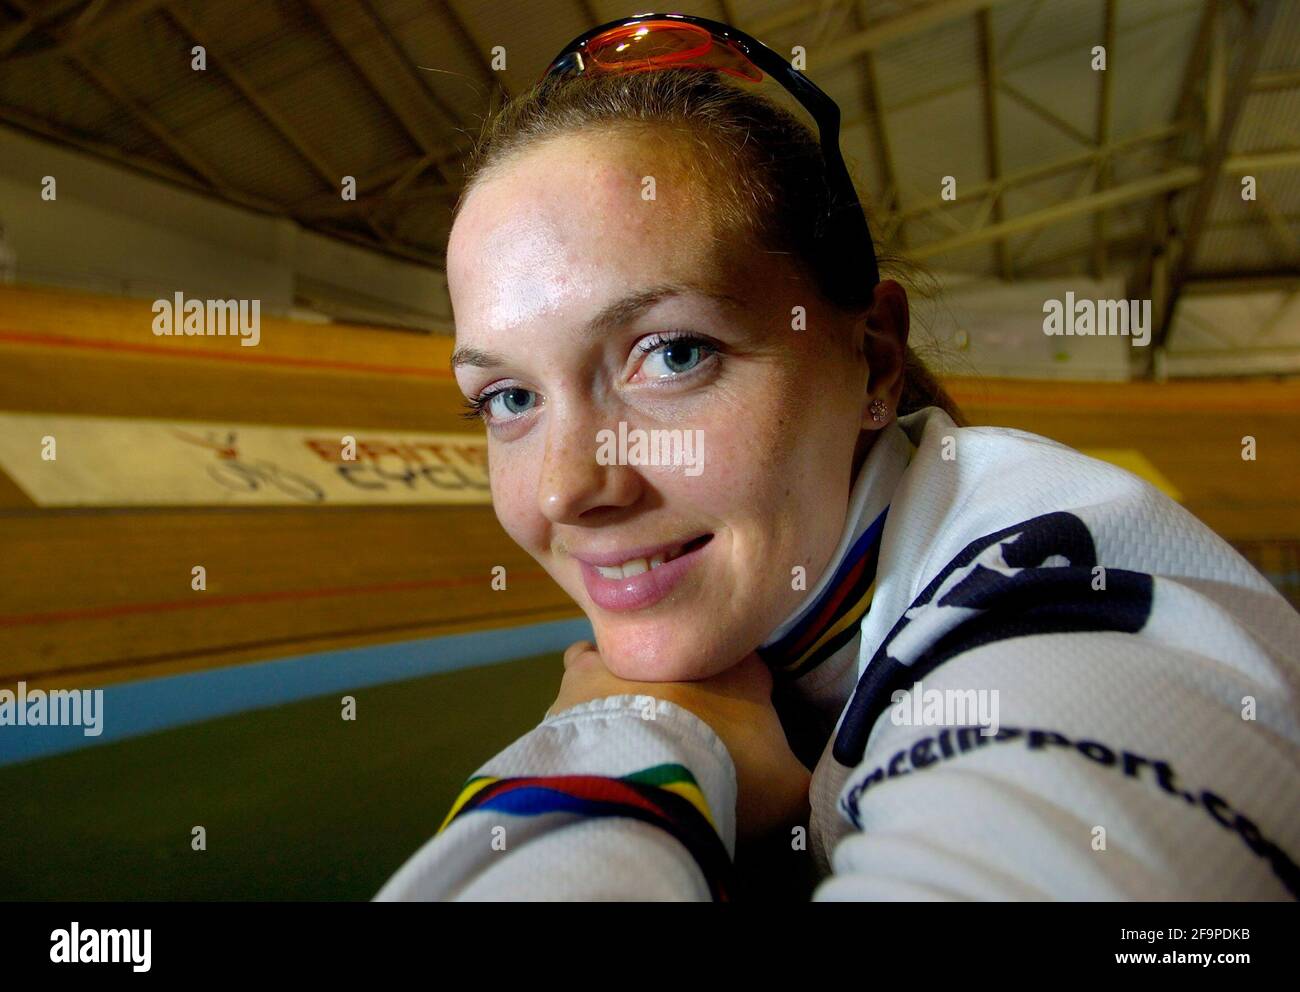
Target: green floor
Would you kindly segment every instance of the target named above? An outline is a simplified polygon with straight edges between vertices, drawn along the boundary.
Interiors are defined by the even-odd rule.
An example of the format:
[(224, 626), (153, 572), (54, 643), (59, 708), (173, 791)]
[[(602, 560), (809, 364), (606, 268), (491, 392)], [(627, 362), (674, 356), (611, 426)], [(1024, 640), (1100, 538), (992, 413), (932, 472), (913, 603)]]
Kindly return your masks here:
[[(0, 769), (0, 900), (362, 900), (371, 898), (392, 872), (436, 830), (465, 779), (488, 758), (539, 722), (558, 690), (562, 656), (554, 655), (470, 669), (356, 691), (357, 720), (345, 722), (336, 696), (235, 716)], [(207, 851), (191, 850), (193, 826), (206, 827)]]

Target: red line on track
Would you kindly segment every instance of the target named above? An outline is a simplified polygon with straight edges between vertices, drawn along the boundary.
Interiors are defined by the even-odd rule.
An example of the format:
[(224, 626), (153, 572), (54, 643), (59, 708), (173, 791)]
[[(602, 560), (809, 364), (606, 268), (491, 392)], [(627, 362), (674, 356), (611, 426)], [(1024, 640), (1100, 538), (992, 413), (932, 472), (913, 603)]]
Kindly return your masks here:
[[(244, 354), (240, 352), (208, 348), (183, 347), (80, 338), (66, 335), (49, 335), (0, 330), (0, 341), (23, 345), (143, 354), (177, 359), (226, 361), (250, 364), (444, 380), (453, 379), (450, 369), (387, 365), (279, 355)], [(977, 380), (971, 383), (955, 382), (948, 384), (948, 390), (959, 403), (975, 407), (1069, 409), (1083, 409), (1118, 413), (1142, 411), (1182, 412), (1204, 410), (1205, 399), (1185, 390), (1139, 395), (1117, 395), (1103, 388), (1094, 396), (1069, 395), (1068, 389), (1052, 393), (1049, 397), (984, 391)], [(1247, 391), (1238, 396), (1216, 396), (1217, 409), (1237, 412), (1284, 413), (1300, 411), (1300, 399), (1293, 395), (1265, 396), (1253, 395)], [(1065, 387), (1089, 384), (1063, 381)]]
[[(0, 627), (48, 624), (72, 620), (101, 619), (119, 616), (167, 612), (182, 610), (283, 601), (295, 601), (353, 595), (367, 595), (428, 589), (462, 587), (483, 584), (484, 578), (476, 576), (447, 579), (416, 580), (360, 586), (299, 590), (289, 590), (231, 595), (197, 595), (191, 598), (151, 603), (128, 603), (37, 613), (0, 616)], [(511, 572), (509, 579), (530, 581), (550, 577), (543, 569)]]
[(0, 341), (43, 347), (59, 347), (97, 351), (113, 351), (192, 360), (215, 360), (267, 365), (440, 379), (452, 379), (452, 374), (449, 369), (397, 366), (275, 355), (256, 355), (210, 348), (182, 347), (79, 338), (65, 335), (49, 335), (0, 330)]
[(1300, 389), (1294, 384), (1281, 384), (1276, 388), (1252, 388), (1261, 385), (1270, 387), (1274, 384), (1218, 380), (1187, 380), (1158, 385), (1144, 382), (1127, 383), (1031, 380), (1015, 381), (975, 378), (945, 381), (945, 388), (958, 404), (974, 407), (1015, 408), (1049, 412), (1056, 409), (1075, 409), (1118, 414), (1145, 412), (1203, 412), (1208, 408), (1238, 412), (1285, 413), (1300, 411)]

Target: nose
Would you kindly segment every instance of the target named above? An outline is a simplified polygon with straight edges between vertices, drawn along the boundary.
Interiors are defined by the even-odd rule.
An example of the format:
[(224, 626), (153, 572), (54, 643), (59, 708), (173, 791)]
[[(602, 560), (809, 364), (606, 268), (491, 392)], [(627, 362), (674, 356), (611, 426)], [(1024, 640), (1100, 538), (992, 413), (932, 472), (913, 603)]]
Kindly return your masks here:
[(600, 464), (597, 455), (599, 449), (598, 434), (600, 427), (589, 417), (578, 414), (566, 416), (557, 412), (550, 420), (539, 480), (538, 499), (542, 514), (554, 523), (591, 523), (596, 510), (619, 509), (633, 505), (641, 495), (643, 482), (635, 467), (621, 464)]

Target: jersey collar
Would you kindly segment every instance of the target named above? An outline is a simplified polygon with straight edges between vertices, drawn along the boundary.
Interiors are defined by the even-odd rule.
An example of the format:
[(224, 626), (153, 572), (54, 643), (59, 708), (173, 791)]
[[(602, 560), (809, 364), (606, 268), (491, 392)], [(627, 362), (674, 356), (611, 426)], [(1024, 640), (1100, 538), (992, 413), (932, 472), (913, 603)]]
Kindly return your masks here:
[(879, 549), (891, 498), (915, 448), (897, 421), (884, 428), (864, 460), (851, 491), (844, 530), (831, 561), (818, 582), (792, 614), (771, 633), (757, 652), (779, 678), (796, 679), (810, 672), (856, 641), (862, 619), (867, 614), (874, 591)]

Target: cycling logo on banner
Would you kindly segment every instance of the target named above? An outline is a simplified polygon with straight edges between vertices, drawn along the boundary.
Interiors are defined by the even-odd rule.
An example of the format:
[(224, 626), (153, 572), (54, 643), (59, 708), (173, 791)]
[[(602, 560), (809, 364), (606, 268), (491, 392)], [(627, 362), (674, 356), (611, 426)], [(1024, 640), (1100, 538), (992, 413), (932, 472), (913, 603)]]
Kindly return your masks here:
[(116, 506), (227, 505), (490, 504), (485, 439), (479, 436), (333, 428), (163, 421), (142, 419), (0, 412), (0, 466), (38, 506)]

